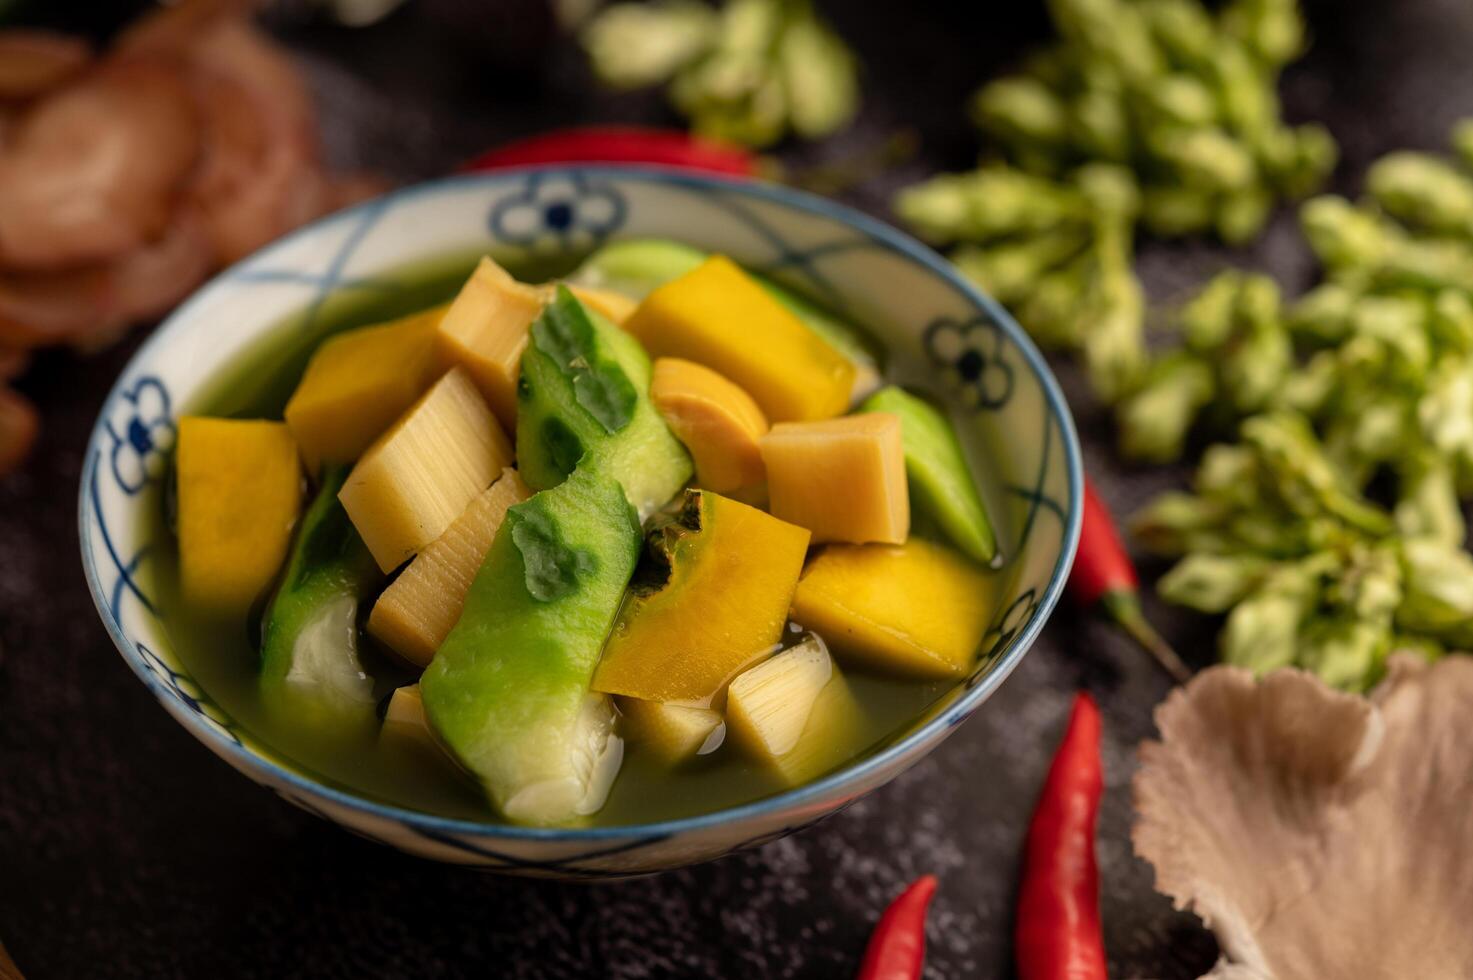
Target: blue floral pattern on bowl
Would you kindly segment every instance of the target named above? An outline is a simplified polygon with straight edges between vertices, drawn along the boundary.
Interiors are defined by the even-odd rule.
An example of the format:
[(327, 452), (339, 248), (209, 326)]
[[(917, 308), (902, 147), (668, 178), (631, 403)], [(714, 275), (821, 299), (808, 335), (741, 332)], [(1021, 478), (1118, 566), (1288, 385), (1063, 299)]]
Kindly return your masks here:
[(497, 241), (539, 251), (572, 252), (588, 250), (605, 240), (624, 223), (626, 205), (623, 195), (607, 183), (576, 171), (564, 175), (557, 173), (533, 173), (522, 192), (499, 201), (492, 209), (488, 221), (493, 238)]
[(169, 453), (173, 447), (176, 431), (168, 391), (158, 378), (146, 376), (139, 379), (130, 390), (124, 391), (119, 398), (121, 410), (116, 419), (107, 419), (104, 424), (112, 445), (109, 455), (113, 478), (125, 494), (136, 495), (148, 485), (161, 479), (167, 467)]
[[(811, 196), (771, 186), (624, 167), (541, 168), (450, 179), (410, 188), (319, 221), (226, 271), (178, 310), (136, 354), (105, 404), (88, 448), (79, 501), (83, 565), (101, 617), (126, 661), (170, 714), (222, 758), (285, 800), (369, 838), (430, 858), (510, 873), (588, 879), (651, 873), (768, 842), (832, 814), (912, 765), (980, 706), (1023, 656), (1061, 592), (1077, 541), (1081, 476), (1078, 446), (1066, 406), (1040, 355), (1005, 312), (924, 247), (876, 221)], [(281, 322), (311, 332), (321, 306), (339, 293), (397, 290), (396, 270), (426, 257), (482, 251), (531, 255), (582, 251), (617, 236), (669, 236), (729, 255), (835, 307), (875, 330), (889, 352), (888, 374), (898, 382), (942, 387), (965, 443), (988, 464), (983, 488), (1006, 550), (1004, 600), (973, 672), (882, 750), (809, 785), (764, 800), (697, 817), (629, 827), (529, 828), (443, 818), (378, 802), (324, 783), (256, 741), (197, 684), (171, 644), (167, 611), (149, 594), (150, 559), (174, 542), (153, 540), (178, 417), (211, 379)]]

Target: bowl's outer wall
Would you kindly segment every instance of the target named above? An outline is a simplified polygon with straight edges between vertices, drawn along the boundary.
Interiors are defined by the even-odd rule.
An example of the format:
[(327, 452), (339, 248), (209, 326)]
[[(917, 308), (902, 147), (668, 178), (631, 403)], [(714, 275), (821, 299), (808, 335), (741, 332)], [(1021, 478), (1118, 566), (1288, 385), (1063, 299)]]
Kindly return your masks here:
[[(181, 307), (141, 348), (110, 393), (88, 448), (79, 499), (83, 563), (98, 611), (125, 660), (180, 723), (233, 766), (292, 802), (362, 835), (422, 856), (516, 873), (591, 878), (647, 873), (700, 861), (782, 836), (835, 811), (917, 762), (984, 701), (1020, 660), (1060, 595), (1078, 539), (1081, 459), (1068, 408), (1040, 355), (1005, 312), (964, 282), (940, 257), (902, 234), (841, 206), (779, 187), (629, 167), (542, 168), (448, 179), (403, 190), (311, 224), (226, 271)], [(1010, 583), (977, 669), (902, 736), (877, 753), (810, 785), (755, 803), (693, 818), (625, 828), (537, 829), (449, 820), (374, 802), (313, 781), (255, 741), (199, 689), (171, 648), (163, 618), (147, 587), (149, 554), (172, 543), (149, 540), (178, 415), (211, 379), (276, 328), (311, 332), (326, 303), (395, 289), (394, 271), (428, 258), (490, 250), (540, 254), (584, 251), (615, 237), (668, 237), (720, 252), (796, 287), (869, 328), (887, 345), (890, 376), (945, 393), (994, 514), (1001, 514)]]

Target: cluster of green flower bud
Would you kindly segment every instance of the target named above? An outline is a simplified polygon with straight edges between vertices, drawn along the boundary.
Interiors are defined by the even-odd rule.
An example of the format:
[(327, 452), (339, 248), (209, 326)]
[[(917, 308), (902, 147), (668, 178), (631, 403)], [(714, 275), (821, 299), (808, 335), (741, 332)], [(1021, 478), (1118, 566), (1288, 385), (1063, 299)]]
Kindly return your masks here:
[(656, 0), (652, 3), (616, 2), (598, 13), (582, 31), (582, 40), (599, 80), (615, 88), (634, 88), (668, 83), (670, 100), (698, 134), (750, 146), (769, 146), (790, 133), (805, 139), (821, 138), (846, 126), (859, 107), (856, 61), (844, 43), (814, 14), (808, 0), (728, 0), (718, 10), (700, 0)]
[(1038, 341), (1049, 348), (1081, 349), (1095, 390), (1109, 401), (1132, 389), (1144, 365), (1144, 293), (1133, 272), (1133, 230), (1141, 201), (1131, 172), (1113, 164), (1086, 164), (1060, 182), (997, 162), (965, 174), (945, 175), (903, 190), (896, 200), (897, 213), (923, 236), (939, 245), (957, 245), (950, 257), (958, 269), (1010, 308)]
[[(1130, 409), (1144, 420), (1163, 407), (1188, 422), (1215, 398), (1221, 372), (1185, 357), (1147, 368), (1143, 292), (1132, 270), (1132, 246), (1137, 226), (1164, 237), (1211, 232), (1234, 244), (1258, 235), (1277, 201), (1315, 192), (1334, 165), (1337, 147), (1321, 126), (1286, 127), (1275, 92), (1279, 71), (1304, 47), (1304, 27), (1296, 0), (1232, 0), (1214, 16), (1197, 0), (1051, 0), (1049, 7), (1061, 40), (1028, 61), (1021, 74), (989, 83), (975, 95), (972, 112), (1001, 158), (965, 174), (946, 175), (903, 191), (895, 203), (900, 217), (936, 245), (955, 245), (954, 264), (1011, 309), (1026, 329), (1045, 346), (1082, 351), (1096, 395), (1113, 404), (1145, 384), (1151, 394)], [(1181, 451), (1169, 417), (1130, 448), (1145, 458), (1170, 458)], [(1244, 325), (1243, 345), (1282, 346), (1270, 329)], [(1260, 374), (1239, 365), (1238, 398), (1253, 401)], [(1251, 361), (1257, 350), (1248, 348), (1238, 360)]]
[(1292, 665), (1310, 670), (1332, 685), (1357, 692), (1376, 683), (1392, 650), (1411, 650), (1432, 658), (1449, 649), (1473, 646), (1473, 559), (1463, 548), (1461, 515), (1449, 525), (1428, 526), (1415, 490), (1389, 512), (1368, 500), (1343, 473), (1302, 414), (1272, 410), (1244, 421), (1238, 443), (1212, 445), (1203, 456), (1191, 491), (1163, 494), (1135, 518), (1135, 532), (1148, 549), (1179, 560), (1158, 583), (1158, 590), (1169, 601), (1206, 613), (1227, 615), (1219, 640), (1224, 660), (1261, 672)]
[(1289, 127), (1283, 121), (1276, 90), (1279, 73), (1304, 48), (1304, 25), (1296, 0), (1232, 0), (1215, 17), (1197, 0), (1051, 0), (1049, 7), (1061, 41), (1027, 63), (1022, 74), (985, 85), (974, 98), (973, 116), (1009, 161), (1033, 174), (1061, 178), (1088, 161), (1105, 161), (1129, 168), (1141, 183), (1140, 219), (1150, 232), (1165, 237), (1213, 232), (1229, 243), (1247, 242), (1260, 232), (1278, 199), (1301, 197), (1318, 189), (1336, 162), (1336, 144), (1319, 125)]
[[(1141, 516), (1139, 530), (1148, 546), (1183, 559), (1158, 586), (1167, 599), (1207, 612), (1230, 613), (1221, 639), (1225, 658), (1263, 670), (1291, 662), (1315, 670), (1330, 682), (1355, 690), (1374, 680), (1388, 651), (1402, 646), (1426, 652), (1473, 647), (1473, 558), (1467, 551), (1463, 501), (1473, 498), (1473, 121), (1454, 130), (1455, 160), (1420, 153), (1394, 152), (1371, 167), (1360, 203), (1329, 196), (1310, 200), (1300, 210), (1303, 232), (1325, 271), (1321, 285), (1286, 304), (1270, 278), (1239, 272), (1223, 272), (1178, 311), (1179, 347), (1157, 356), (1145, 370), (1143, 383), (1117, 405), (1121, 450), (1136, 458), (1160, 462), (1178, 459), (1191, 432), (1239, 438), (1238, 444), (1212, 446), (1203, 458), (1194, 493), (1162, 496)], [(1389, 510), (1369, 502), (1367, 495), (1390, 499)]]
[(1154, 463), (1178, 460), (1191, 430), (1229, 436), (1239, 420), (1268, 409), (1291, 409), (1309, 418), (1335, 463), (1358, 487), (1420, 455), (1436, 456), (1455, 497), (1473, 497), (1473, 158), (1467, 168), (1433, 155), (1398, 151), (1377, 162), (1368, 173), (1366, 199), (1358, 203), (1330, 196), (1311, 199), (1300, 209), (1303, 232), (1325, 271), (1322, 283), (1292, 303), (1285, 303), (1269, 277), (1232, 271), (1222, 273), (1180, 309), (1175, 321), (1182, 346), (1156, 357), (1144, 371), (1142, 383), (1116, 406), (1122, 453)]

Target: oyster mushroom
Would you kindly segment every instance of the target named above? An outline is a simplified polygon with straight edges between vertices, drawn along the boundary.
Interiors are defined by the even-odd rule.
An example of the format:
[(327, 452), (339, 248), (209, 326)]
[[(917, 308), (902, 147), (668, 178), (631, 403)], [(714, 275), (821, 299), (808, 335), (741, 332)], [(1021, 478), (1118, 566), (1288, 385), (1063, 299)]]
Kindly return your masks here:
[(1307, 673), (1283, 669), (1258, 680), (1241, 668), (1213, 667), (1170, 696), (1155, 712), (1162, 741), (1144, 743), (1134, 789), (1137, 818), (1132, 837), (1137, 853), (1156, 867), (1156, 888), (1199, 915), (1218, 937), (1225, 958), (1209, 976), (1219, 980), (1303, 980), (1473, 976), (1473, 805), (1473, 656), (1449, 656), (1430, 665), (1406, 653), (1391, 659), (1389, 675), (1367, 699), (1335, 692)]
[(15, 269), (48, 270), (113, 258), (158, 236), (167, 224), (177, 187), (194, 164), (199, 142), (192, 100), (179, 72), (166, 63), (132, 59), (106, 64), (78, 82), (38, 102), (15, 123), (0, 161), (0, 260)]
[(37, 97), (63, 84), (86, 67), (93, 55), (90, 45), (83, 39), (41, 30), (12, 29), (0, 32), (0, 100), (22, 100)]

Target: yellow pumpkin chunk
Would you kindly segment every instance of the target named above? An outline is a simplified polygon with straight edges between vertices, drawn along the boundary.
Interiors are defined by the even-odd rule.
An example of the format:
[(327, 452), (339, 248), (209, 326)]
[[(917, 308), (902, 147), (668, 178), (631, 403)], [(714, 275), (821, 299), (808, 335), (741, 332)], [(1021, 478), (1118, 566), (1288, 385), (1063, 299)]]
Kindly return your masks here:
[(439, 321), (437, 343), (442, 365), (464, 367), (506, 431), (514, 431), (516, 416), (516, 389), (521, 355), (528, 341), (530, 325), (542, 311), (546, 297), (545, 289), (519, 282), (489, 257), (484, 257)]
[(725, 494), (761, 484), (765, 476), (759, 441), (768, 430), (768, 423), (760, 408), (744, 390), (708, 367), (678, 358), (660, 358), (655, 361), (649, 396), (675, 436), (684, 444), (694, 460), (697, 481), (702, 488)]
[(771, 512), (782, 519), (810, 529), (814, 542), (901, 543), (906, 540), (911, 520), (901, 425), (897, 416), (887, 413), (872, 413), (823, 421), (776, 424), (760, 443), (766, 471)]
[(630, 741), (643, 747), (665, 764), (673, 765), (695, 756), (711, 739), (723, 722), (721, 714), (711, 709), (653, 702), (630, 698), (619, 698), (617, 703), (624, 722), (626, 736)]
[(953, 678), (965, 674), (971, 667), (987, 627), (994, 589), (992, 578), (950, 549), (919, 538), (900, 546), (830, 546), (810, 562), (798, 586), (793, 605), (794, 620), (824, 636), (839, 657), (853, 663), (919, 678)]
[(366, 451), (349, 475), (339, 497), (352, 522), (382, 570), (388, 572), (441, 535), (473, 499), (482, 493), (512, 460), (511, 445), (467, 374), (456, 368), (439, 380), (401, 419)]
[(813, 331), (728, 258), (715, 255), (690, 272), (651, 291), (623, 326), (644, 344), (651, 356), (685, 358), (716, 370), (748, 392), (771, 421), (823, 419), (842, 414), (848, 407), (854, 383), (855, 365)]
[(398, 687), (391, 696), (385, 712), (381, 730), (381, 737), (392, 737), (423, 741), (430, 744), (436, 743), (428, 722), (418, 684)]
[(638, 302), (622, 293), (607, 289), (568, 284), (568, 288), (584, 306), (601, 315), (616, 325), (622, 326), (638, 306)]
[(780, 639), (808, 543), (808, 532), (744, 504), (704, 491), (688, 491), (681, 517), (651, 535), (650, 547), (660, 558), (645, 570), (669, 570), (662, 584), (641, 585), (639, 572), (608, 640), (593, 679), (593, 690), (646, 700), (709, 707), (735, 675), (765, 656)]
[[(828, 772), (864, 751), (873, 740), (863, 709), (837, 666), (833, 664), (821, 641), (813, 638), (741, 675), (731, 686), (728, 707), (728, 737), (788, 786), (804, 784)], [(802, 651), (802, 662), (782, 666), (782, 660)], [(768, 675), (749, 682), (748, 677), (761, 671)], [(813, 686), (820, 676), (825, 678), (815, 691)], [(819, 663), (827, 664), (827, 671), (818, 670)]]
[(532, 495), (515, 470), (506, 468), (493, 485), (473, 500), (439, 537), (425, 547), (378, 599), (367, 622), (368, 631), (405, 660), (420, 667), (426, 667), (459, 618), (468, 591), (510, 506), (525, 500)]
[(299, 384), (285, 407), (284, 416), (310, 473), (322, 465), (351, 463), (420, 396), (434, 378), (436, 367), (434, 350), (436, 325), (445, 308), (439, 307), (384, 324), (352, 330), (328, 339), (314, 353)]
[(175, 466), (176, 470), (181, 591), (188, 602), (209, 613), (227, 614), (244, 612), (271, 583), (286, 556), (301, 503), (302, 481), (297, 447), (285, 423), (188, 417), (180, 420)]

